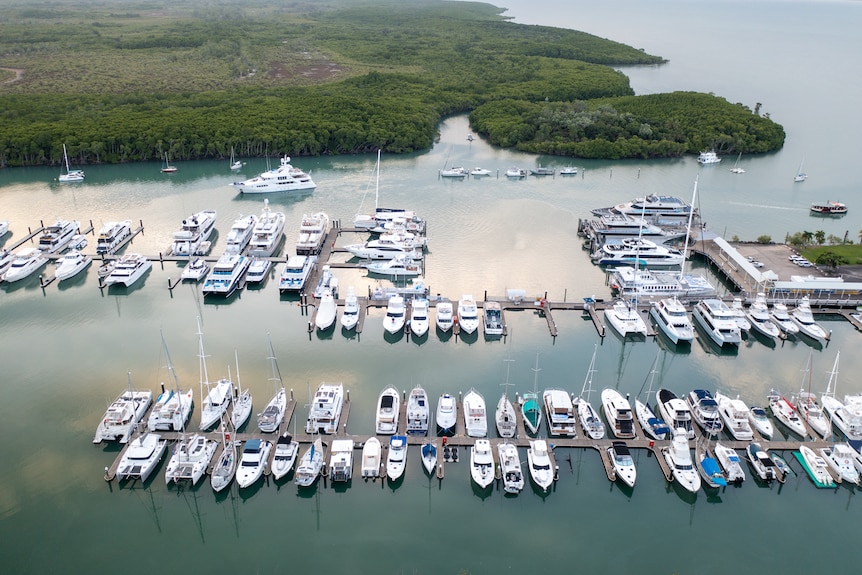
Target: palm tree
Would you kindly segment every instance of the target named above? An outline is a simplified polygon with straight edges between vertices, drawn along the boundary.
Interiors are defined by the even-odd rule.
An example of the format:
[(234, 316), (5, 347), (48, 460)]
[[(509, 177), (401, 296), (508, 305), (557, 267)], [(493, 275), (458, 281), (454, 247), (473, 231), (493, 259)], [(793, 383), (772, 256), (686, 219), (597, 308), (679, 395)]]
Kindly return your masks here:
[(819, 230), (814, 233), (814, 236), (818, 244), (819, 245), (823, 245), (825, 242), (826, 235), (824, 231), (823, 230)]

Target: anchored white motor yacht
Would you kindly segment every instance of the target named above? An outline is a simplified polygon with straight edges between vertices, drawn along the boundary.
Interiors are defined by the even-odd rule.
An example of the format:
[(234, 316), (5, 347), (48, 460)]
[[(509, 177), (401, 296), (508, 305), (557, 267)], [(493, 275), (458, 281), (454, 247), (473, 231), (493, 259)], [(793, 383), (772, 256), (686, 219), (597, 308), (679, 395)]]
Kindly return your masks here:
[(291, 165), (291, 158), (286, 155), (281, 158), (279, 167), (266, 171), (255, 177), (247, 180), (235, 182), (230, 184), (241, 193), (265, 193), (313, 190), (316, 186), (310, 175), (302, 170)]

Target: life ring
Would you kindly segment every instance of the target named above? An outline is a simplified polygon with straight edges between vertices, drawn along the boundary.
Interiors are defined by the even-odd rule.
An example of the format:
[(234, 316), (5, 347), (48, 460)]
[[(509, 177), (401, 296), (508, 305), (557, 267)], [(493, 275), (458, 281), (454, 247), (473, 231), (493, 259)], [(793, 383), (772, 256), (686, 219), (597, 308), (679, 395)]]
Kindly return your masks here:
[(845, 459), (844, 462), (844, 464), (845, 466), (850, 464), (850, 463), (849, 459)]

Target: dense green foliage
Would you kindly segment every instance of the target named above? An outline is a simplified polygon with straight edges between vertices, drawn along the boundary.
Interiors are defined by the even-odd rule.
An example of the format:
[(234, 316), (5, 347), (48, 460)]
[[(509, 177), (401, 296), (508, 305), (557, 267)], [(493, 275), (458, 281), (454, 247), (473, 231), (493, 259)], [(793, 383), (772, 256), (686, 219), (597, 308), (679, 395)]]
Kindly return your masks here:
[[(718, 149), (756, 151), (781, 147), (782, 128), (752, 113), (733, 115), (716, 105), (700, 111), (707, 118), (698, 122), (689, 116), (665, 123), (680, 113), (677, 99), (648, 102), (633, 96), (627, 78), (609, 65), (656, 64), (663, 60), (631, 47), (572, 30), (513, 24), (501, 16), (502, 10), (489, 4), (432, 0), (332, 0), (328, 3), (299, 0), (282, 4), (252, 0), (240, 3), (217, 0), (144, 0), (125, 7), (108, 0), (54, 0), (44, 5), (7, 0), (0, 26), (0, 109), (0, 167), (60, 162), (64, 142), (75, 163), (140, 161), (157, 158), (166, 151), (176, 160), (225, 156), (233, 146), (242, 156), (269, 154), (313, 155), (363, 152), (378, 148), (395, 153), (430, 148), (443, 115), (474, 110), (474, 127), (498, 144), (536, 151), (592, 157), (673, 156), (716, 142)], [(607, 130), (571, 130), (571, 110), (605, 114), (612, 105), (619, 115), (653, 127), (656, 136), (623, 144)], [(615, 130), (631, 127), (627, 118)], [(720, 109), (722, 121), (710, 116)]]
[(492, 143), (503, 146), (516, 146), (522, 150), (537, 153), (568, 155), (590, 158), (641, 158), (670, 157), (711, 149), (724, 153), (743, 153), (764, 152), (782, 147), (785, 135), (782, 127), (768, 119), (753, 114), (746, 108), (712, 95), (686, 92), (667, 94), (594, 99), (589, 101), (557, 102), (535, 102), (512, 100), (490, 102), (477, 107), (470, 115), (471, 123), (476, 130), (486, 135)]

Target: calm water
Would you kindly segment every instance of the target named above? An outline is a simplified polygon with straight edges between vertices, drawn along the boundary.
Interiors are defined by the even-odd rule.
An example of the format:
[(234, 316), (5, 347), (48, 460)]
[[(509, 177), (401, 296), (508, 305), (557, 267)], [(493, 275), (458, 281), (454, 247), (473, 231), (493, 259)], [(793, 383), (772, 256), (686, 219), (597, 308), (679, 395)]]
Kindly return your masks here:
[[(789, 573), (809, 572), (822, 565), (842, 569), (844, 548), (856, 544), (856, 490), (817, 491), (805, 476), (762, 488), (749, 479), (742, 488), (690, 496), (665, 482), (655, 462), (640, 452), (638, 485), (630, 492), (607, 482), (596, 452), (558, 451), (561, 480), (546, 498), (527, 487), (517, 498), (472, 489), (465, 451), (441, 483), (427, 479), (414, 450), (404, 480), (395, 486), (355, 481), (347, 489), (324, 487), (300, 495), (292, 483), (269, 484), (216, 496), (205, 482), (196, 489), (165, 488), (162, 469), (148, 485), (118, 488), (101, 480), (117, 449), (90, 444), (96, 422), (130, 376), (136, 386), (155, 389), (167, 377), (158, 331), (163, 331), (182, 386), (199, 387), (195, 317), (201, 315), (210, 377), (226, 375), (238, 352), (242, 384), (252, 389), (258, 411), (272, 395), (266, 334), (270, 332), (285, 382), (301, 403), (320, 381), (343, 381), (353, 401), (348, 431), (367, 434), (372, 428), (375, 397), (386, 384), (407, 389), (420, 382), (432, 396), (477, 387), (492, 407), (506, 378), (506, 359), (513, 359), (509, 379), (519, 392), (532, 388), (537, 353), (539, 387), (561, 386), (579, 394), (594, 345), (599, 344), (594, 388), (614, 387), (636, 396), (661, 348), (654, 340), (624, 343), (611, 334), (600, 342), (591, 324), (576, 313), (557, 313), (560, 336), (551, 340), (544, 321), (530, 311), (507, 314), (513, 335), (504, 341), (385, 340), (378, 309), (367, 320), (362, 335), (307, 335), (306, 321), (295, 301), (279, 297), (275, 280), (224, 302), (210, 303), (189, 285), (167, 290), (180, 268), (165, 263), (129, 292), (99, 291), (94, 268), (67, 285), (39, 289), (37, 280), (0, 288), (0, 341), (4, 362), (0, 416), (7, 439), (0, 446), (0, 549), (8, 572), (124, 569), (129, 572), (169, 571), (435, 573), (570, 570), (573, 561), (583, 572), (716, 573), (728, 567), (703, 554), (704, 545), (727, 549), (752, 572), (775, 568), (775, 551), (804, 537), (810, 553), (794, 553), (781, 563)], [(445, 120), (438, 145), (426, 153), (382, 159), (380, 205), (409, 205), (428, 217), (431, 248), (424, 281), (431, 291), (456, 299), (461, 293), (500, 295), (509, 287), (560, 300), (607, 294), (603, 275), (589, 264), (574, 227), (591, 209), (653, 192), (690, 197), (694, 178), (700, 175), (701, 209), (712, 230), (746, 239), (807, 229), (854, 237), (862, 226), (854, 153), (861, 121), (854, 105), (861, 89), (850, 54), (860, 54), (859, 8), (851, 3), (803, 2), (587, 2), (507, 2), (519, 22), (575, 26), (670, 58), (667, 67), (627, 70), (638, 93), (679, 89), (711, 91), (751, 106), (758, 101), (788, 130), (787, 146), (776, 154), (742, 160), (747, 173), (735, 177), (726, 164), (700, 169), (693, 159), (647, 162), (577, 162), (584, 170), (576, 177), (439, 181), (436, 173), (446, 165), (480, 166), (502, 171), (511, 166), (566, 165), (560, 158), (540, 158), (493, 149), (480, 140), (469, 143), (466, 117)], [(178, 163), (179, 173), (164, 177), (155, 165), (88, 167), (85, 185), (59, 186), (51, 169), (0, 171), (0, 219), (11, 219), (13, 233), (2, 240), (8, 246), (41, 220), (72, 217), (99, 226), (105, 221), (130, 218), (146, 225), (130, 249), (152, 255), (164, 250), (182, 218), (205, 207), (218, 210), (216, 253), (221, 253), (230, 223), (241, 213), (260, 213), (262, 198), (234, 195), (226, 162)], [(696, 341), (688, 352), (662, 356), (654, 383), (681, 393), (700, 385), (761, 403), (770, 386), (790, 393), (802, 387), (809, 347), (797, 341), (771, 348), (751, 337), (735, 355), (721, 355)], [(302, 214), (322, 210), (343, 221), (374, 206), (374, 157), (296, 159), (319, 183), (315, 193), (296, 198), (271, 196), (272, 207), (287, 212), (287, 244), (292, 246)], [(859, 391), (858, 334), (844, 322), (828, 321), (834, 342), (814, 353), (811, 388), (822, 392), (837, 351), (843, 350), (838, 393)], [(847, 217), (836, 222), (808, 217), (809, 202), (839, 198), (851, 207)], [(337, 270), (342, 286), (353, 285), (361, 292), (377, 284), (358, 272)], [(809, 181), (794, 185), (791, 178), (804, 154)], [(248, 160), (244, 177), (266, 169), (264, 160)]]

